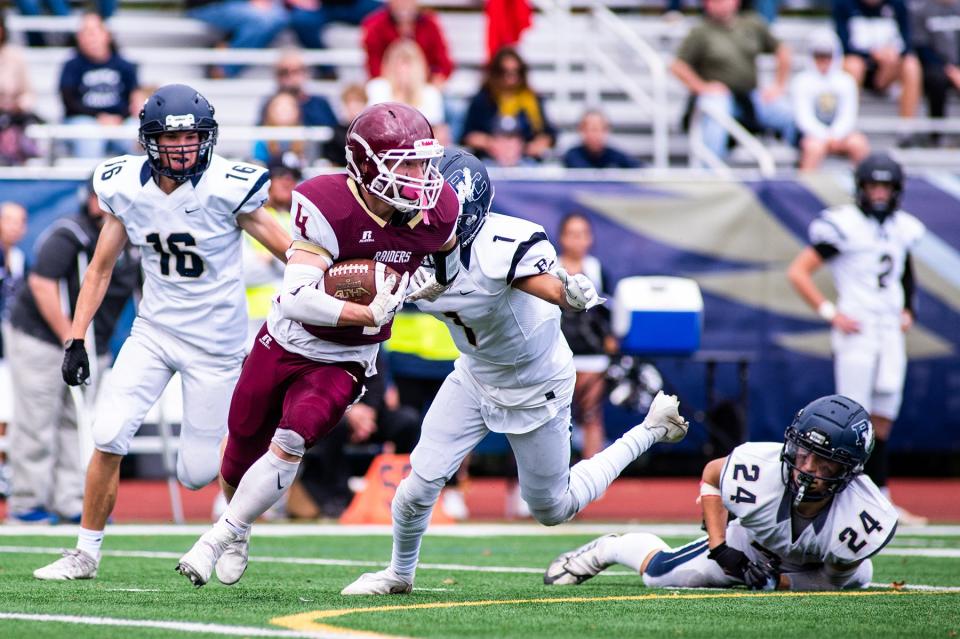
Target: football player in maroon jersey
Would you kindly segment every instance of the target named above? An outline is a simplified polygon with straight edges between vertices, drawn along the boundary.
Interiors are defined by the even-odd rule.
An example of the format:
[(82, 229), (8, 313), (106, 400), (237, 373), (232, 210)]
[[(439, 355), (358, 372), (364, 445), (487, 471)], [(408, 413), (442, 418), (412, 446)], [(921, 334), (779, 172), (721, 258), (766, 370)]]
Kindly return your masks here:
[[(450, 286), (458, 274), (460, 262), (455, 227), (461, 204), (436, 167), (444, 152), (425, 117), (412, 107), (396, 103), (383, 103), (366, 108), (352, 123), (347, 132), (347, 174), (317, 176), (299, 185), (292, 196), (293, 238), (281, 290), (243, 368), (231, 403), (228, 440), (221, 467), (221, 480), (230, 504), (221, 518), (181, 559), (176, 569), (198, 587), (208, 582), (215, 567), (218, 579), (225, 584), (237, 583), (246, 568), (250, 525), (287, 491), (305, 451), (333, 427), (362, 392), (364, 377), (376, 374), (375, 361), (380, 342), (389, 338), (394, 313), (403, 300), (409, 276), (430, 255), (436, 274), (426, 285), (434, 291)], [(369, 306), (338, 300), (325, 292), (321, 277), (334, 262), (363, 257), (385, 263), (402, 275), (389, 277)]]

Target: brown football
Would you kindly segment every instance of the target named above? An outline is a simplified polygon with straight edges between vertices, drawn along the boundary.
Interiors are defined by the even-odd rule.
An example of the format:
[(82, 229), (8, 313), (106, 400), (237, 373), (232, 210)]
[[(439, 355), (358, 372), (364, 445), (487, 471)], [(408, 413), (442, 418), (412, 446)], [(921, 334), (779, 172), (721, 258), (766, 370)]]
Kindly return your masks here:
[(384, 288), (386, 278), (391, 275), (395, 275), (399, 278), (399, 274), (388, 265), (368, 259), (352, 259), (336, 263), (327, 270), (324, 275), (324, 286), (326, 293), (338, 299), (365, 305), (371, 304), (378, 291)]

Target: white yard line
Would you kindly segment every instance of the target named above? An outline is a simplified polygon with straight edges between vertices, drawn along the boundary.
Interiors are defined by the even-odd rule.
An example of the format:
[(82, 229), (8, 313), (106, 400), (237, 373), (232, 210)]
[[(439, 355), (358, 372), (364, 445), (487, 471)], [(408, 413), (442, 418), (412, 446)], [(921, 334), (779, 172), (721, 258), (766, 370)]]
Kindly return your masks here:
[(128, 619), (105, 617), (98, 617), (0, 612), (0, 621), (13, 620), (103, 626), (151, 628), (168, 630), (186, 633), (196, 633), (251, 637), (305, 638), (314, 639), (336, 639), (367, 638), (372, 637), (370, 633), (353, 633), (348, 630), (341, 632), (329, 632), (325, 633), (275, 629), (245, 626), (237, 626), (191, 622)]
[[(427, 534), (436, 537), (490, 537), (513, 536), (599, 535), (614, 532), (648, 532), (662, 536), (695, 536), (704, 534), (698, 524), (589, 523), (578, 523), (547, 527), (533, 523), (501, 523), (457, 524), (431, 527)], [(389, 525), (340, 525), (335, 523), (323, 524), (276, 524), (267, 523), (256, 525), (254, 535), (260, 537), (327, 536), (383, 536), (392, 534)], [(127, 524), (108, 526), (107, 536), (199, 535), (211, 528), (209, 524), (195, 525), (156, 524), (152, 525)], [(76, 536), (80, 526), (71, 525), (49, 526), (21, 525), (0, 525), (0, 537), (9, 536), (51, 537)], [(920, 527), (899, 527), (898, 537), (960, 536), (960, 525), (932, 525)]]

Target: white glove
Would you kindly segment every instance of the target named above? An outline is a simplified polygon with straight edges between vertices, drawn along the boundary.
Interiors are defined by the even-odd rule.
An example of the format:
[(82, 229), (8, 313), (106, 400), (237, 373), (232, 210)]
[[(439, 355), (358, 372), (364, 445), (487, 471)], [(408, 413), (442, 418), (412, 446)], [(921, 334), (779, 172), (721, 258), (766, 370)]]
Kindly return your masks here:
[(667, 395), (660, 391), (654, 398), (642, 423), (643, 427), (649, 431), (661, 433), (657, 441), (669, 443), (675, 443), (681, 441), (687, 433), (689, 424), (679, 413), (679, 399), (673, 395)]
[(396, 312), (402, 304), (409, 279), (409, 273), (404, 273), (400, 280), (399, 286), (394, 287), (397, 283), (396, 275), (391, 275), (386, 278), (383, 289), (379, 291), (368, 307), (372, 314), (375, 325), (379, 327), (389, 323), (393, 318)]
[(564, 285), (564, 291), (567, 304), (576, 311), (585, 311), (606, 301), (606, 298), (600, 297), (593, 283), (584, 274), (569, 275), (564, 268), (557, 268), (556, 275)]
[(445, 291), (453, 284), (442, 285), (437, 282), (434, 274), (428, 269), (420, 267), (415, 272), (410, 281), (412, 291), (407, 296), (405, 301), (412, 302), (423, 300), (431, 302), (435, 301)]

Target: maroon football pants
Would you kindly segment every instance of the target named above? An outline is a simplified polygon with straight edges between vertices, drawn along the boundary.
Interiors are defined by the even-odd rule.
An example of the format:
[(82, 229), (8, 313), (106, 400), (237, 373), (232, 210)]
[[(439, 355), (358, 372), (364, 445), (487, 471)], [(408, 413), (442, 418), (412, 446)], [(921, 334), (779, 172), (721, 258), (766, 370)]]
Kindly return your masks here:
[(236, 487), (247, 469), (266, 452), (277, 429), (290, 429), (305, 439), (307, 449), (325, 435), (341, 420), (347, 407), (354, 402), (362, 390), (365, 368), (357, 362), (321, 363), (287, 351), (269, 335), (265, 324), (258, 335), (251, 352), (244, 364), (232, 397), (228, 420), (229, 435), (221, 466), (221, 474), (227, 483)]

